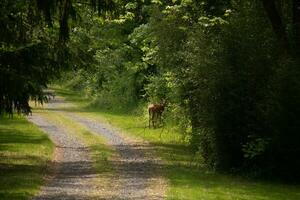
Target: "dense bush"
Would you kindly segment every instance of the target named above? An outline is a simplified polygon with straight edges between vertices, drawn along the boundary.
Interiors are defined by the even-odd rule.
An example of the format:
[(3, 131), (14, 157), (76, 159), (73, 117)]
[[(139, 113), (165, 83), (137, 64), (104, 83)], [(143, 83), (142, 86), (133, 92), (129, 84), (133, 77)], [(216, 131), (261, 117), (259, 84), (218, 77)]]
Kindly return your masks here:
[(220, 170), (245, 172), (261, 176), (276, 178), (298, 179), (300, 174), (297, 170), (300, 166), (297, 156), (300, 152), (298, 131), (299, 127), (299, 72), (297, 28), (298, 11), (294, 9), (296, 2), (268, 1), (222, 1), (222, 3), (215, 1), (155, 1), (149, 2), (131, 1), (125, 5), (119, 2), (114, 4), (118, 9), (118, 18), (114, 15), (107, 18), (91, 16), (83, 11), (83, 23), (71, 31), (69, 47), (74, 54), (73, 62), (76, 67), (72, 73), (70, 83), (75, 88), (82, 90), (95, 99), (95, 103), (100, 107), (123, 109), (147, 102), (158, 102), (164, 99), (168, 101), (168, 122), (177, 125), (190, 140), (190, 147), (197, 155), (201, 154), (208, 166)]

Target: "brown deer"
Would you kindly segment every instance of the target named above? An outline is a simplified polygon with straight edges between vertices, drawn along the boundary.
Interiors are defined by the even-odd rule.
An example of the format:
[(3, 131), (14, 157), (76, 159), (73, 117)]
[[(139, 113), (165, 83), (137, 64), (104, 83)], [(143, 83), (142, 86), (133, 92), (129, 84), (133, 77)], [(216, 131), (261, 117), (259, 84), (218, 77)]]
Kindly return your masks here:
[(166, 105), (166, 101), (162, 101), (161, 103), (152, 103), (148, 105), (149, 119), (149, 128), (151, 128), (151, 123), (152, 125), (152, 127), (155, 128), (161, 124), (162, 122), (162, 114), (164, 110)]

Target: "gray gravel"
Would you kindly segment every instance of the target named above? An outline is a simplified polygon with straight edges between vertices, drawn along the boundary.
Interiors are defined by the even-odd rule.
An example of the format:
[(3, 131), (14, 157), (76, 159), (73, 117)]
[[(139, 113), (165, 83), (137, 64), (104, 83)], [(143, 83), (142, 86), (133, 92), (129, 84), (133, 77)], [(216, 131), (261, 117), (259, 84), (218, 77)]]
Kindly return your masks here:
[(114, 165), (118, 172), (120, 173), (118, 179), (120, 183), (121, 187), (118, 193), (118, 199), (151, 200), (159, 200), (164, 199), (164, 190), (165, 184), (163, 179), (158, 174), (160, 170), (160, 161), (157, 159), (146, 155), (145, 149), (146, 150), (150, 148), (148, 144), (138, 141), (134, 141), (124, 137), (115, 129), (107, 124), (80, 116), (72, 114), (67, 114), (68, 117), (81, 124), (85, 126), (93, 132), (105, 137), (108, 141), (117, 151), (119, 153), (120, 159), (114, 161)]
[[(57, 112), (84, 126), (94, 133), (100, 135), (106, 139), (109, 145), (117, 150), (118, 157), (112, 159), (113, 165), (117, 172), (116, 177), (111, 177), (114, 187), (109, 188), (113, 191), (102, 191), (107, 196), (100, 198), (95, 197), (92, 199), (131, 200), (161, 200), (165, 198), (166, 182), (161, 175), (161, 161), (147, 153), (147, 149), (152, 148), (149, 144), (145, 142), (126, 137), (120, 131), (109, 125), (83, 116), (66, 110), (71, 110), (72, 106), (76, 109), (74, 105), (63, 101), (60, 97), (49, 102), (48, 106), (49, 110)], [(47, 185), (43, 188), (41, 194), (34, 200), (47, 199), (88, 199), (88, 193), (95, 189), (91, 184), (94, 177), (91, 167), (91, 162), (88, 155), (88, 151), (78, 139), (72, 138), (56, 127), (45, 122), (41, 117), (34, 113), (33, 117), (28, 118), (33, 122), (47, 132), (60, 149), (63, 155), (56, 163), (60, 166), (59, 174)]]
[(47, 122), (43, 117), (36, 113), (32, 116), (28, 117), (28, 119), (39, 127), (44, 131), (49, 134), (50, 137), (55, 144), (56, 148), (55, 151), (55, 159), (53, 162), (54, 173), (53, 177), (49, 178), (46, 185), (41, 188), (41, 192), (33, 200), (72, 200), (79, 199), (86, 200), (91, 199), (90, 195), (95, 189), (92, 184), (96, 173), (93, 172), (91, 160), (90, 161), (88, 150), (82, 142), (76, 138), (68, 134), (63, 130), (61, 128)]

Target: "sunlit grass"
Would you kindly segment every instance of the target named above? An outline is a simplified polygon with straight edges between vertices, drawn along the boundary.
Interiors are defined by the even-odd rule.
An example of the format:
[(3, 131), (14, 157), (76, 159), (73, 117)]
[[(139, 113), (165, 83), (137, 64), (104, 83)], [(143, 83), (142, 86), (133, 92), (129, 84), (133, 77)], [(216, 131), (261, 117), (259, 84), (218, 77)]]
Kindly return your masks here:
[[(167, 195), (169, 200), (220, 200), (274, 200), (295, 200), (300, 199), (300, 185), (296, 186), (248, 179), (246, 178), (212, 172), (201, 165), (201, 158), (196, 158), (192, 154), (189, 149), (181, 134), (174, 129), (167, 127), (164, 129), (151, 129), (147, 128), (147, 119), (142, 115), (137, 115), (126, 113), (119, 113), (106, 111), (101, 109), (89, 106), (89, 99), (84, 99), (80, 94), (59, 88), (56, 88), (57, 93), (63, 96), (69, 101), (77, 105), (79, 107), (74, 111), (78, 114), (98, 120), (107, 122), (119, 128), (124, 132), (132, 136), (141, 138), (151, 142), (155, 148), (153, 153), (160, 156), (164, 163), (164, 170), (166, 178), (169, 180), (169, 187)], [(196, 159), (198, 162), (192, 162)]]
[(24, 118), (19, 116), (14, 116), (14, 119), (0, 118), (0, 200), (22, 200), (28, 199), (38, 192), (39, 188), (43, 182), (43, 176), (45, 175), (47, 163), (51, 160), (53, 152), (54, 146), (47, 136), (34, 125), (29, 122)]

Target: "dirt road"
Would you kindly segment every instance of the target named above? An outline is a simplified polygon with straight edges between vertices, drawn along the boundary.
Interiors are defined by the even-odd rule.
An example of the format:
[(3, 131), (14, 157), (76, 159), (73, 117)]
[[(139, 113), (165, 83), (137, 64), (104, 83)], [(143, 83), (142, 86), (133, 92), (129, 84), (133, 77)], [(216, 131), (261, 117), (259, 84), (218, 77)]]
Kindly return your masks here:
[[(58, 127), (48, 122), (41, 116), (36, 112), (29, 119), (50, 135), (57, 148), (57, 157), (55, 161), (55, 165), (56, 172), (53, 179), (46, 185), (42, 189), (40, 195), (35, 198), (35, 200), (46, 199), (111, 199), (145, 200), (160, 200), (165, 198), (166, 182), (161, 173), (161, 161), (154, 156), (149, 154), (147, 150), (152, 147), (146, 142), (131, 138), (123, 134), (117, 129), (103, 122), (91, 119), (77, 113), (63, 110), (71, 105), (60, 98), (49, 102), (47, 112), (55, 112), (64, 116), (85, 127), (95, 134), (99, 134), (106, 139), (108, 144), (112, 146), (118, 154), (117, 158), (112, 158), (111, 161), (117, 174), (112, 180), (117, 187), (109, 188), (114, 191), (104, 192), (107, 194), (114, 194), (103, 197), (93, 184), (98, 175), (93, 171), (88, 149), (83, 142), (66, 132), (62, 127)], [(98, 195), (92, 197), (88, 194), (97, 194), (98, 191)]]

